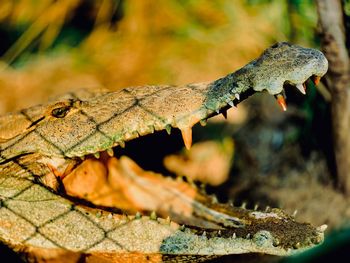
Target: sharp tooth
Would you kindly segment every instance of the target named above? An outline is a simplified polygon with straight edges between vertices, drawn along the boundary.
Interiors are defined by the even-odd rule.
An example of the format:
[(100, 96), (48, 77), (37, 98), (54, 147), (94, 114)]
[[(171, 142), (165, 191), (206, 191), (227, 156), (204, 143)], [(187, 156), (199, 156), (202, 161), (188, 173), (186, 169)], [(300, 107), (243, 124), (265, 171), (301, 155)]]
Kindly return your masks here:
[(135, 219), (141, 219), (142, 217), (141, 213), (139, 212), (138, 211), (135, 215)]
[(321, 77), (317, 76), (314, 76), (312, 79), (315, 85), (317, 86), (319, 84)]
[(121, 148), (125, 148), (125, 142), (121, 140), (121, 141), (118, 142), (118, 144), (119, 144)]
[(94, 157), (97, 159), (101, 158), (100, 157), (100, 153), (99, 152), (95, 152), (97, 153), (94, 153)]
[(157, 216), (155, 211), (152, 211), (150, 215), (150, 219), (153, 220), (157, 220)]
[(324, 232), (327, 228), (328, 226), (325, 224), (322, 225), (318, 227), (317, 226), (317, 231), (322, 232)]
[(213, 204), (217, 204), (218, 202), (218, 200), (216, 196), (214, 194), (212, 197), (211, 203)]
[(219, 109), (217, 109), (216, 112), (218, 115), (220, 113)]
[(238, 100), (240, 100), (240, 95), (237, 93), (235, 93), (235, 98)]
[(306, 95), (306, 91), (304, 90), (306, 90), (304, 84), (297, 84), (296, 87), (303, 95)]
[(232, 108), (234, 105), (232, 101), (228, 101), (228, 103)]
[(155, 130), (153, 125), (149, 125), (149, 127), (150, 133), (154, 133), (154, 129)]
[(202, 126), (206, 126), (207, 122), (207, 120), (206, 119), (202, 119), (201, 121), (200, 119), (200, 125)]
[(192, 129), (190, 128), (184, 128), (186, 129), (181, 129), (182, 137), (186, 148), (188, 151), (191, 147), (192, 143)]
[(115, 156), (114, 155), (114, 153), (113, 149), (109, 148), (111, 149), (107, 149), (107, 154), (111, 157)]
[(294, 217), (295, 218), (297, 214), (298, 210), (294, 210), (293, 215), (292, 213), (292, 217)]
[(181, 176), (177, 176), (176, 179), (176, 181), (180, 183), (184, 182), (183, 177)]
[(279, 245), (280, 244), (280, 240), (276, 238), (274, 238), (273, 242), (273, 246), (275, 246), (275, 247)]
[(171, 124), (170, 126), (169, 124), (165, 126), (165, 128), (169, 136), (171, 133)]
[(302, 243), (298, 242), (292, 246), (296, 249), (297, 249), (301, 248), (301, 244)]
[(276, 98), (278, 103), (281, 107), (284, 112), (285, 110), (286, 112), (287, 108), (286, 102), (283, 95), (281, 94), (275, 95)]

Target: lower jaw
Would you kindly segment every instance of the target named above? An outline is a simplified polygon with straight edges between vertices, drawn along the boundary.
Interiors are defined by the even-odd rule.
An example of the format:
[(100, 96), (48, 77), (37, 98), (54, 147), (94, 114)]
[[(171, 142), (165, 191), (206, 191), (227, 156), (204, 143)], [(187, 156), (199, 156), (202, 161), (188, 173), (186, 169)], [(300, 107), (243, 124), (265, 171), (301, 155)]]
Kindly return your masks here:
[[(127, 157), (123, 156), (119, 159), (107, 155), (104, 151), (99, 159), (93, 158), (88, 158), (84, 161), (75, 169), (61, 180), (67, 195), (88, 201), (95, 205), (120, 209), (129, 214), (150, 214), (153, 212), (164, 218), (169, 217), (179, 223), (183, 224), (215, 229), (221, 229), (220, 221), (215, 222), (215, 218), (208, 220), (210, 212), (216, 213), (214, 210), (210, 210), (209, 205), (215, 202), (200, 192), (195, 184), (186, 182), (180, 178), (175, 180), (169, 177), (164, 177), (159, 174), (141, 169), (137, 164)], [(196, 211), (197, 206), (207, 207), (208, 211), (208, 218), (201, 216), (202, 211)]]

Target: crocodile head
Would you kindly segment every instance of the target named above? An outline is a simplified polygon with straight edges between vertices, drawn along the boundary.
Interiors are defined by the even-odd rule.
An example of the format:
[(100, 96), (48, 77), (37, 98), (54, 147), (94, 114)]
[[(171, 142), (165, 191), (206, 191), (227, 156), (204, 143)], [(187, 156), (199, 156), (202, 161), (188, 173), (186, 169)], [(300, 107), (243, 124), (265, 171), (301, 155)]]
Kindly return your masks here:
[(238, 103), (240, 98), (248, 96), (256, 92), (266, 91), (270, 94), (275, 96), (282, 109), (286, 110), (285, 96), (284, 87), (289, 86), (294, 86), (304, 95), (306, 90), (305, 82), (310, 78), (317, 85), (320, 79), (328, 71), (328, 62), (323, 53), (315, 49), (305, 48), (284, 42), (276, 44), (265, 50), (261, 56), (257, 59), (252, 61), (244, 67), (233, 73), (225, 77), (213, 82), (213, 88), (208, 98), (207, 107), (212, 108), (216, 110), (231, 101), (231, 105)]
[[(237, 71), (213, 82), (192, 84), (181, 86), (150, 86), (126, 88), (115, 92), (71, 93), (48, 103), (25, 109), (17, 113), (11, 113), (0, 118), (0, 166), (12, 160), (34, 154), (39, 156), (39, 161), (63, 173), (67, 168), (67, 164), (79, 165), (86, 156), (94, 156), (98, 159), (102, 151), (112, 156), (119, 147), (127, 147), (127, 142), (154, 132), (166, 130), (169, 134), (172, 128), (180, 128), (186, 148), (190, 148), (192, 141), (192, 126), (199, 122), (204, 126), (208, 118), (220, 113), (225, 113), (228, 108), (236, 105), (252, 94), (265, 90), (276, 97), (281, 106), (285, 109), (284, 86), (292, 85), (305, 94), (303, 83), (310, 78), (316, 83), (327, 71), (328, 63), (323, 54), (316, 50), (297, 46), (286, 43), (279, 43), (269, 48), (258, 58)], [(270, 212), (261, 212), (217, 206), (198, 206), (206, 202), (206, 197), (199, 196), (196, 204), (201, 211), (208, 211), (213, 220), (228, 229), (225, 233), (230, 235), (238, 233), (252, 252), (257, 251), (280, 255), (287, 254), (286, 249), (297, 249), (310, 247), (323, 239), (324, 225), (317, 229), (308, 224), (299, 224), (291, 217), (277, 210)], [(165, 252), (170, 248), (163, 246)]]

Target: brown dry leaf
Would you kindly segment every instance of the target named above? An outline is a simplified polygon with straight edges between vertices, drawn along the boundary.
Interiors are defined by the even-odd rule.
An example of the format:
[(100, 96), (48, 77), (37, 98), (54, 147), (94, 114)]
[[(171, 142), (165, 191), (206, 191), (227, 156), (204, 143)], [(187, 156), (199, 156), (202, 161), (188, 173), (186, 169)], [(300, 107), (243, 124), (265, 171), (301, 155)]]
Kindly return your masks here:
[(196, 180), (216, 186), (221, 184), (227, 180), (228, 178), (232, 162), (234, 150), (234, 141), (230, 138), (225, 138), (222, 142), (210, 141), (197, 143), (192, 146), (191, 150), (179, 155), (172, 155), (164, 157), (164, 166), (170, 171), (180, 176), (186, 176), (194, 180)]
[(243, 125), (248, 119), (248, 108), (246, 105), (246, 101), (244, 101), (238, 105), (240, 106), (238, 107), (233, 107), (227, 110), (227, 114), (226, 118), (221, 114), (216, 115), (209, 119), (209, 123), (219, 123), (221, 122), (228, 123), (236, 125)]
[(127, 157), (123, 156), (119, 161), (117, 158), (105, 158), (103, 161), (95, 159), (87, 159), (75, 170), (63, 179), (63, 183), (67, 194), (87, 200), (97, 205), (116, 207), (134, 213), (138, 211), (155, 211), (159, 214), (166, 216), (170, 215), (178, 217), (178, 215), (186, 217), (190, 217), (193, 209), (192, 206), (197, 192), (196, 188), (182, 181), (175, 181), (170, 178), (166, 178), (159, 174), (142, 170), (137, 164)]
[(195, 186), (181, 180), (174, 180), (149, 171), (145, 171), (134, 162), (126, 156), (122, 156), (120, 159), (107, 157), (104, 155), (99, 160), (93, 159), (88, 159), (81, 164), (77, 169), (63, 179), (63, 183), (67, 194), (84, 199), (98, 205), (118, 208), (130, 213), (155, 211), (156, 213), (164, 218), (169, 217), (178, 223), (216, 229), (221, 229), (219, 224), (226, 220), (227, 215), (222, 220), (221, 213), (227, 213), (227, 207), (223, 208), (218, 208), (213, 205), (211, 198), (200, 193)]

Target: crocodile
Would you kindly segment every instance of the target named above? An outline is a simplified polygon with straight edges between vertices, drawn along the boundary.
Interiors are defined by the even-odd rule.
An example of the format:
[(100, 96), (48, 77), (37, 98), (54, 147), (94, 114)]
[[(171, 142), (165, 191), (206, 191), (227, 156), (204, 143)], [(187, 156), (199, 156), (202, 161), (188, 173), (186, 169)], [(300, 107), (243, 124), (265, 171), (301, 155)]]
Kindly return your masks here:
[[(192, 127), (198, 123), (205, 125), (208, 118), (227, 111), (255, 93), (265, 91), (274, 96), (283, 110), (287, 109), (284, 89), (294, 87), (305, 95), (305, 82), (311, 79), (316, 85), (328, 69), (327, 59), (320, 51), (287, 43), (281, 41), (266, 49), (261, 56), (240, 69), (212, 82), (173, 86), (162, 85), (125, 88), (117, 91), (78, 91), (69, 93), (45, 103), (0, 117), (0, 241), (21, 255), (24, 260), (48, 261), (63, 257), (69, 262), (82, 262), (92, 258), (113, 262), (126, 261), (202, 261), (228, 254), (259, 253), (283, 256), (301, 252), (323, 242), (326, 225), (315, 227), (308, 223), (297, 222), (294, 217), (277, 208), (259, 210), (219, 203), (189, 183), (168, 179), (158, 185), (143, 173), (148, 174), (124, 155), (118, 161), (114, 154), (121, 147), (127, 147), (128, 141), (165, 130), (170, 133), (173, 128), (180, 129), (186, 149), (190, 149), (192, 142)], [(154, 187), (153, 196), (166, 194), (167, 200), (177, 199), (192, 209), (191, 215), (182, 216), (183, 211), (176, 212), (176, 204), (159, 212), (155, 206), (154, 212), (126, 214), (123, 209), (92, 203), (84, 198), (67, 194), (61, 181), (67, 176), (88, 166), (89, 162), (101, 162), (111, 174), (119, 172), (130, 181), (139, 181), (139, 186), (151, 192)], [(172, 211), (172, 218), (165, 216)]]

